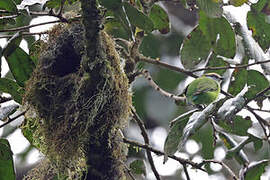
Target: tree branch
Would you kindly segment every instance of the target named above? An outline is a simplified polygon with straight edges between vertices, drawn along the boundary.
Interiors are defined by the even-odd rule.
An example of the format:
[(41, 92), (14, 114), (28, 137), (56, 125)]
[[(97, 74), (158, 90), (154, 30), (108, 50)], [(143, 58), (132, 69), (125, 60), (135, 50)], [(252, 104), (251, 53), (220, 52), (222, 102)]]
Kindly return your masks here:
[[(39, 35), (48, 34), (48, 31), (46, 31), (42, 32), (32, 33), (26, 32), (22, 32), (21, 35), (24, 36), (28, 36)], [(2, 35), (1, 37), (0, 35), (0, 39), (5, 38), (10, 38), (14, 36), (15, 35)]]
[[(139, 126), (141, 130), (141, 133), (144, 139), (145, 144), (149, 146), (149, 138), (147, 133), (143, 122), (138, 115), (134, 110), (132, 107), (131, 109), (133, 116), (134, 120), (136, 121)], [(160, 176), (156, 169), (151, 153), (151, 151), (146, 149), (147, 156), (152, 170), (157, 180), (160, 180)]]
[(201, 71), (210, 70), (221, 70), (226, 69), (224, 70), (231, 69), (235, 69), (246, 68), (250, 66), (262, 64), (270, 62), (270, 60), (266, 60), (264, 61), (256, 62), (248, 64), (243, 65), (231, 66), (215, 67), (211, 67), (199, 68), (191, 71), (192, 73)]
[(20, 31), (32, 28), (33, 27), (44, 25), (55, 23), (59, 23), (63, 21), (59, 20), (54, 20), (56, 21), (52, 21), (40, 23), (26, 26), (19, 27), (17, 28), (13, 28), (0, 30), (0, 34), (2, 32), (11, 32)]
[[(161, 151), (155, 149), (148, 145), (139, 143), (138, 142), (129, 140), (125, 138), (123, 138), (123, 142), (134, 146), (149, 150), (154, 153), (158, 155), (165, 155), (165, 153)], [(205, 171), (201, 166), (200, 164), (193, 162), (187, 159), (181, 158), (174, 155), (168, 155), (168, 157), (177, 161), (181, 164), (183, 165), (184, 164), (188, 164), (192, 166), (193, 168), (201, 170), (205, 172)]]

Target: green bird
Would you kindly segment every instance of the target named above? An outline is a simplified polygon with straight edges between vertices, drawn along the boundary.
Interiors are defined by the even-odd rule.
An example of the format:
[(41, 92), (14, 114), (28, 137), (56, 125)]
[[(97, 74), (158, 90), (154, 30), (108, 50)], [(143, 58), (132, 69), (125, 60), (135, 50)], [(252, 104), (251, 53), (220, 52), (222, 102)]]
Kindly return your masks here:
[(189, 84), (185, 90), (186, 101), (188, 105), (189, 104), (197, 106), (202, 105), (208, 105), (217, 99), (219, 95), (220, 91), (220, 84), (222, 80), (222, 77), (219, 75), (215, 73), (207, 73), (196, 79)]

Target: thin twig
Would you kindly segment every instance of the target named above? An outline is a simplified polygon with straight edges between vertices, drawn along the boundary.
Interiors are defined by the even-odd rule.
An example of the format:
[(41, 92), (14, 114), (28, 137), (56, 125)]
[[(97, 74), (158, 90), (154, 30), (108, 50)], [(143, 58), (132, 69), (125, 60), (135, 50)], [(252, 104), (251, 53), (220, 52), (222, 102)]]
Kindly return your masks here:
[(185, 164), (183, 164), (184, 173), (185, 173), (187, 180), (190, 180), (190, 178), (187, 168)]
[(166, 63), (152, 58), (143, 56), (144, 55), (140, 55), (136, 57), (136, 58), (137, 63), (139, 61), (148, 62), (146, 63), (154, 64), (159, 66), (164, 67), (168, 69), (173, 70), (173, 71), (183, 73), (194, 78), (198, 78), (198, 76), (189, 71), (186, 70)]
[(40, 23), (26, 26), (19, 27), (17, 28), (13, 28), (0, 30), (0, 32), (11, 32), (20, 31), (32, 28), (33, 27), (44, 25), (55, 23), (59, 23), (63, 21), (60, 20), (54, 20), (56, 21), (52, 21)]
[[(137, 123), (141, 130), (141, 133), (144, 139), (145, 144), (148, 145), (149, 145), (149, 139), (148, 135), (146, 131), (146, 129), (143, 122), (140, 118), (138, 114), (134, 111), (135, 110), (131, 108), (131, 109), (134, 119)], [(146, 150), (147, 156), (152, 170), (157, 180), (160, 180), (161, 179), (159, 173), (158, 173), (154, 164), (154, 162), (152, 157), (151, 152), (150, 150)]]
[(247, 103), (258, 98), (258, 97), (263, 96), (266, 92), (270, 90), (270, 86), (266, 88), (260, 92), (256, 94), (256, 96), (248, 101), (247, 102)]
[[(129, 140), (125, 138), (123, 138), (123, 142), (134, 146), (149, 150), (154, 153), (158, 155), (165, 155), (165, 153), (161, 151), (155, 149), (148, 145), (139, 143), (138, 142)], [(193, 162), (187, 159), (181, 158), (174, 155), (168, 155), (168, 157), (177, 161), (181, 164), (183, 165), (184, 164), (188, 164), (192, 166), (193, 168), (201, 170), (205, 172), (207, 171), (203, 169), (200, 165), (200, 164)]]
[(257, 108), (251, 108), (250, 106), (250, 109), (254, 110), (252, 111), (257, 111), (270, 113), (270, 110), (259, 109)]
[[(48, 31), (43, 31), (45, 32), (38, 32), (34, 33), (24, 32), (21, 33), (22, 36), (28, 36), (39, 35), (48, 34)], [(2, 35), (1, 37), (0, 35), (0, 39), (5, 38), (10, 38), (14, 36), (15, 35)]]
[(210, 162), (220, 164), (222, 166), (226, 169), (233, 178), (234, 180), (238, 180), (238, 178), (235, 174), (226, 164), (221, 161), (218, 161), (213, 159), (211, 160), (203, 160), (202, 164), (203, 162), (203, 164), (206, 163), (212, 163)]
[(22, 116), (28, 111), (26, 110), (22, 112), (16, 116), (12, 118), (9, 118), (7, 122), (6, 122), (1, 125), (0, 124), (0, 128), (1, 128), (12, 122), (21, 116)]
[(158, 86), (153, 80), (148, 70), (143, 70), (142, 73), (144, 75), (145, 79), (149, 81), (149, 83), (155, 90), (159, 92), (166, 97), (168, 97), (174, 99), (176, 101), (185, 101), (186, 98), (181, 96), (177, 96), (173, 94), (169, 93)]
[(124, 166), (127, 172), (131, 178), (132, 180), (136, 180), (136, 179), (132, 173), (130, 169), (124, 162), (120, 161)]
[(201, 71), (210, 70), (221, 70), (226, 69), (224, 70), (229, 69), (235, 69), (246, 68), (250, 66), (262, 64), (270, 62), (270, 60), (264, 60), (266, 61), (262, 61), (248, 64), (243, 65), (229, 66), (215, 67), (211, 67), (199, 68), (191, 71), (192, 73)]

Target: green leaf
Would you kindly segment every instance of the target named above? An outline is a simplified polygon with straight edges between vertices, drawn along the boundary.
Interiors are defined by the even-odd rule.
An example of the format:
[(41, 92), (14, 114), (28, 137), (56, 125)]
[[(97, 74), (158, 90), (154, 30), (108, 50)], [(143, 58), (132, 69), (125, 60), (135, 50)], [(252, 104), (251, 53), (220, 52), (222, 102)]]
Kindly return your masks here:
[(126, 13), (131, 24), (132, 25), (146, 31), (146, 32), (150, 32), (154, 30), (154, 25), (150, 18), (134, 7), (130, 4), (126, 2), (124, 2), (123, 5), (125, 7)]
[(267, 8), (268, 6), (269, 8), (269, 0), (260, 0), (256, 3), (251, 5), (251, 11), (254, 12), (263, 12), (263, 10)]
[(129, 22), (127, 18), (126, 14), (123, 9), (122, 6), (119, 6), (118, 9), (110, 10), (107, 11), (106, 14), (105, 13), (107, 19), (105, 25), (105, 30), (113, 36), (117, 38), (122, 38), (127, 39), (127, 40), (132, 38), (131, 29)]
[(46, 1), (46, 2), (44, 6), (50, 8), (59, 8), (61, 5), (61, 0), (50, 0)]
[[(166, 155), (173, 155), (176, 151), (183, 133), (183, 129), (184, 129), (189, 119), (190, 115), (191, 114), (185, 113), (179, 119), (173, 123), (172, 127), (171, 127), (167, 137), (165, 141), (164, 147), (164, 151)], [(165, 160), (166, 162), (166, 157)]]
[[(206, 67), (210, 67), (208, 68), (215, 67), (223, 67), (228, 66), (228, 63), (223, 60), (222, 58), (218, 57), (217, 57), (216, 53), (212, 53), (211, 57), (210, 58)], [(205, 74), (206, 73), (216, 73), (222, 76), (223, 74), (224, 72), (225, 74), (226, 69), (222, 69), (218, 70), (206, 70)]]
[(253, 134), (249, 134), (249, 138), (252, 140), (255, 151), (255, 152), (262, 148), (263, 144), (263, 140), (257, 137), (252, 135)]
[(6, 57), (10, 55), (20, 44), (22, 39), (21, 33), (19, 32), (17, 32), (17, 33), (13, 35), (13, 37), (9, 39), (9, 40), (3, 49), (3, 50), (2, 54)]
[(254, 70), (248, 70), (247, 79), (247, 84), (249, 87), (249, 89), (245, 96), (246, 98), (250, 99), (254, 98), (255, 95), (269, 86), (269, 82), (268, 81), (264, 75), (258, 71)]
[[(156, 81), (159, 86), (166, 91), (174, 91), (177, 87), (181, 81), (185, 79), (185, 76), (179, 75), (179, 73), (175, 72), (165, 68), (158, 68), (157, 71), (158, 69), (157, 77), (153, 77)], [(168, 78), (169, 77), (171, 78)]]
[(261, 161), (260, 161), (250, 164), (247, 169), (243, 172), (244, 178), (242, 179), (249, 180), (260, 180), (261, 175), (265, 172), (265, 167), (268, 165), (269, 161), (270, 160), (263, 160)]
[(244, 119), (244, 118), (238, 115), (236, 115), (234, 119), (233, 118), (232, 123), (227, 121), (218, 121), (218, 125), (228, 132), (237, 135), (242, 136), (246, 136), (248, 135), (247, 130), (252, 126), (252, 122), (249, 117)]
[(4, 139), (0, 139), (0, 170), (1, 180), (14, 180), (16, 179), (14, 167), (13, 158), (13, 154), (11, 150), (10, 144), (9, 144), (8, 140)]
[[(229, 135), (225, 133), (219, 132), (219, 136), (221, 140), (222, 140), (224, 144), (228, 149), (232, 149), (232, 148), (237, 146), (238, 145)], [(234, 155), (235, 160), (239, 163), (239, 164), (244, 165), (249, 163), (249, 161), (246, 154), (245, 154), (243, 150), (241, 150), (235, 154)]]
[(247, 22), (248, 28), (252, 31), (252, 35), (253, 37), (259, 44), (263, 50), (267, 50), (269, 48), (270, 40), (270, 24), (266, 22), (267, 17), (268, 16), (262, 13), (257, 13), (250, 11), (247, 16)]
[(230, 58), (234, 58), (236, 51), (236, 47), (235, 34), (230, 24), (224, 17), (218, 18), (208, 18), (204, 12), (200, 12), (199, 28), (200, 28), (203, 33), (208, 39), (214, 49), (214, 52), (219, 55)]
[(198, 5), (200, 10), (204, 11), (208, 17), (214, 18), (221, 17), (223, 13), (222, 5), (222, 1), (216, 0), (198, 0), (196, 1)]
[(170, 24), (168, 15), (165, 10), (158, 5), (154, 4), (151, 9), (149, 16), (149, 17), (152, 21), (154, 25), (154, 29), (160, 30), (161, 34), (167, 34), (170, 30)]
[[(25, 82), (29, 79), (32, 73), (35, 66), (31, 58), (30, 57), (22, 48), (18, 47), (13, 49), (6, 54), (4, 54), (10, 69), (17, 83), (22, 87), (24, 87)], [(7, 46), (9, 46), (8, 44)]]
[(15, 82), (9, 79), (5, 78), (0, 78), (0, 91), (5, 93), (9, 93), (13, 98), (14, 100), (20, 104), (22, 103), (22, 97), (24, 93), (24, 90)]
[(239, 93), (241, 92), (241, 91), (245, 86), (247, 82), (247, 70), (245, 69), (235, 69), (233, 72), (232, 77), (229, 88), (229, 93), (233, 95), (234, 96), (235, 96)]
[(143, 160), (136, 160), (132, 162), (129, 166), (130, 168), (132, 173), (140, 175), (143, 174), (145, 175), (146, 173), (146, 167)]
[(149, 56), (153, 58), (157, 58), (161, 56), (160, 49), (161, 48), (160, 45), (161, 45), (158, 39), (152, 34), (148, 34), (144, 37), (139, 49), (141, 53), (145, 56)]
[(16, 5), (13, 0), (1, 0), (0, 3), (0, 9), (2, 9), (6, 10), (10, 12), (16, 13), (17, 12), (17, 8)]
[(122, 1), (122, 0), (99, 0), (100, 4), (106, 8), (109, 9), (117, 9), (120, 5), (121, 7)]
[(105, 31), (115, 38), (129, 39), (129, 37), (130, 37), (128, 32), (122, 24), (118, 19), (114, 18), (106, 22), (105, 27)]
[[(214, 157), (214, 151), (216, 148), (216, 146), (214, 146), (215, 141), (214, 138), (213, 133), (213, 129), (210, 123), (208, 123), (200, 129), (196, 134), (192, 136), (192, 140), (193, 139), (199, 144), (201, 148), (200, 149), (201, 156), (205, 159), (213, 159)], [(210, 164), (206, 164), (205, 167), (205, 168), (209, 173), (213, 172), (210, 166)]]
[(243, 5), (243, 4), (248, 2), (248, 0), (229, 0), (229, 4), (237, 7)]
[(182, 48), (180, 50), (181, 63), (182, 63), (184, 67), (188, 69), (192, 69), (196, 68), (195, 66), (202, 62), (206, 60), (210, 52), (211, 46), (210, 42), (209, 41), (205, 35), (204, 37), (204, 35), (200, 28), (197, 26), (184, 40)]

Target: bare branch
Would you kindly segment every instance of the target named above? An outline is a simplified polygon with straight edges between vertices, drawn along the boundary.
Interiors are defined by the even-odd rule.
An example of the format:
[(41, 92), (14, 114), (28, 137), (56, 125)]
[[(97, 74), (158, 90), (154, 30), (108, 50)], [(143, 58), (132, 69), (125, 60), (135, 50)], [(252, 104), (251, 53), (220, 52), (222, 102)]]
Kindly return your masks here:
[(183, 73), (189, 76), (196, 78), (198, 78), (198, 76), (189, 71), (186, 70), (166, 63), (152, 58), (143, 56), (144, 55), (140, 55), (136, 57), (136, 61), (138, 62), (139, 61), (147, 62), (148, 63), (157, 65), (171, 70), (177, 72)]
[[(28, 36), (39, 35), (48, 34), (48, 31), (46, 31), (42, 32), (32, 33), (26, 32), (22, 32), (21, 35), (24, 36)], [(0, 39), (5, 38), (10, 38), (14, 36), (15, 35), (2, 35), (1, 37), (0, 35)]]
[(266, 61), (261, 61), (253, 63), (243, 65), (231, 66), (215, 67), (211, 67), (199, 68), (191, 71), (192, 73), (201, 71), (210, 70), (221, 70), (226, 69), (224, 70), (231, 69), (237, 69), (250, 67), (250, 66), (262, 64), (270, 62), (270, 60), (264, 60)]
[(29, 29), (33, 27), (44, 25), (56, 23), (60, 23), (62, 21), (60, 20), (54, 20), (56, 21), (52, 21), (40, 23), (31, 25), (25, 26), (14, 28), (0, 30), (0, 32), (13, 32), (25, 30)]
[(184, 173), (185, 173), (187, 180), (190, 180), (190, 178), (187, 168), (185, 164), (183, 164)]
[(130, 169), (124, 162), (120, 161), (122, 163), (130, 177), (131, 177), (132, 180), (136, 180), (136, 179), (132, 173)]
[(168, 97), (174, 99), (176, 101), (185, 101), (186, 98), (185, 97), (177, 96), (173, 94), (167, 92), (159, 87), (153, 80), (149, 72), (150, 71), (144, 70), (142, 72), (143, 76), (144, 74), (145, 79), (149, 81), (149, 83), (155, 90), (159, 92), (166, 97)]
[[(131, 110), (133, 114), (134, 119), (137, 123), (139, 126), (141, 130), (141, 133), (144, 139), (144, 141), (146, 145), (149, 145), (149, 138), (147, 133), (143, 122), (140, 118), (138, 114), (134, 111), (135, 110), (131, 108)], [(157, 180), (160, 180), (160, 176), (157, 171), (155, 166), (154, 163), (151, 153), (151, 151), (150, 150), (146, 150), (147, 156), (152, 170)]]
[[(158, 155), (165, 155), (165, 153), (161, 151), (155, 149), (148, 145), (139, 143), (138, 142), (129, 140), (125, 138), (123, 138), (123, 142), (134, 146), (149, 150), (154, 153)], [(207, 171), (203, 169), (200, 164), (193, 162), (187, 159), (181, 158), (174, 155), (168, 155), (168, 157), (177, 161), (183, 165), (184, 164), (188, 164), (192, 166), (193, 168), (201, 170), (205, 172)]]

